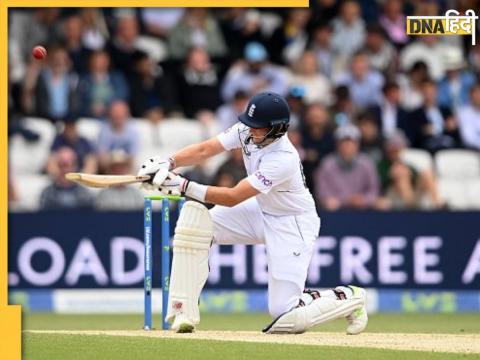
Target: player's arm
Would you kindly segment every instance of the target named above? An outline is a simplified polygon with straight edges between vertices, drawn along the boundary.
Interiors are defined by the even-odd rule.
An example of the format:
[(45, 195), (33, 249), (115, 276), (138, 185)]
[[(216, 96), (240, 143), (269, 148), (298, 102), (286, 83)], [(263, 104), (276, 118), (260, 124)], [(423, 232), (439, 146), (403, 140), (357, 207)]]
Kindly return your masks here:
[(236, 186), (232, 188), (212, 186), (208, 186), (206, 191), (205, 202), (213, 204), (226, 206), (231, 207), (236, 205), (256, 195), (260, 192), (252, 186), (247, 179), (242, 179)]
[(198, 164), (207, 159), (212, 157), (225, 151), (225, 150), (220, 142), (217, 137), (215, 137), (200, 143), (190, 145), (178, 151), (171, 157), (176, 167), (189, 166)]
[(174, 173), (169, 173), (168, 177), (159, 188), (160, 191), (165, 194), (180, 195), (184, 195), (203, 202), (230, 207), (234, 206), (251, 197), (256, 195), (260, 192), (252, 186), (246, 178), (240, 181), (236, 186), (231, 188), (225, 187), (210, 186), (196, 183)]
[(136, 175), (141, 176), (148, 175), (152, 177), (150, 181), (141, 185), (147, 188), (151, 187), (150, 183), (158, 186), (166, 179), (168, 172), (178, 167), (185, 166), (195, 165), (226, 150), (225, 149), (217, 138), (215, 137), (200, 143), (190, 145), (178, 151), (169, 158), (153, 157), (148, 159), (142, 164), (140, 169)]

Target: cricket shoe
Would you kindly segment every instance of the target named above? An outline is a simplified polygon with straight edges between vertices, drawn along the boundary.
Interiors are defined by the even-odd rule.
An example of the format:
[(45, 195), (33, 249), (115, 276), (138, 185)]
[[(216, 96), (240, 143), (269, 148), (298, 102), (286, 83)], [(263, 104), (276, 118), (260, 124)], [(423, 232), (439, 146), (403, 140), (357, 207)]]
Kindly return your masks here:
[(171, 329), (176, 332), (179, 333), (190, 333), (194, 332), (195, 328), (195, 326), (192, 321), (187, 318), (183, 313), (181, 313), (176, 315), (172, 324)]
[(362, 299), (362, 306), (355, 310), (349, 315), (346, 318), (348, 323), (347, 330), (347, 334), (351, 335), (355, 335), (361, 333), (366, 327), (368, 323), (368, 316), (366, 308), (366, 304), (367, 298), (366, 289), (354, 286), (348, 286), (353, 292), (353, 298), (358, 298)]

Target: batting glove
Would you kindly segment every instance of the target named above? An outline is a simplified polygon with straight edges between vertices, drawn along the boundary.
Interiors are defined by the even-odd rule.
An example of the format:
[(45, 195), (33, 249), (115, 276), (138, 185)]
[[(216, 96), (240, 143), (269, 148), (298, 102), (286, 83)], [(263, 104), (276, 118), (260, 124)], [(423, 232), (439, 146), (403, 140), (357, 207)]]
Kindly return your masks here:
[(141, 166), (139, 170), (137, 175), (139, 176), (150, 175), (150, 180), (143, 182), (141, 186), (143, 188), (146, 190), (152, 190), (157, 188), (164, 182), (168, 175), (168, 172), (175, 167), (174, 161), (172, 158), (166, 159), (158, 157), (153, 157), (146, 160)]
[(173, 172), (169, 172), (165, 180), (158, 188), (162, 193), (168, 195), (187, 196), (202, 202), (205, 202), (205, 199), (208, 186), (196, 183), (185, 178)]
[(168, 172), (166, 178), (163, 182), (158, 188), (159, 191), (166, 195), (175, 195), (179, 196), (184, 195), (190, 181), (179, 175), (172, 172)]

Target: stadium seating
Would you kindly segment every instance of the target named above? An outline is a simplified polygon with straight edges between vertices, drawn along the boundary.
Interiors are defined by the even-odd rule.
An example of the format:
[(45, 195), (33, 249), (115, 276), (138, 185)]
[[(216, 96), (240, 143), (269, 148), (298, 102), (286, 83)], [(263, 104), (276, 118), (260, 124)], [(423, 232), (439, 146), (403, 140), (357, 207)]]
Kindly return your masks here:
[(13, 210), (26, 211), (34, 211), (38, 210), (40, 204), (39, 203), (41, 193), (50, 183), (50, 179), (48, 175), (38, 174), (30, 174), (27, 176), (16, 176), (15, 178), (17, 194), (18, 194), (18, 200)]
[(480, 209), (480, 178), (478, 178), (473, 180), (469, 180), (465, 185), (467, 189), (467, 196), (469, 200), (469, 207), (473, 209)]
[(93, 118), (80, 118), (77, 122), (77, 129), (80, 135), (84, 137), (94, 144), (96, 144), (101, 127), (102, 122), (100, 120)]
[(435, 164), (438, 175), (442, 178), (454, 178), (458, 179), (475, 178), (480, 178), (480, 154), (476, 152), (468, 150), (444, 150), (438, 152), (435, 157)]
[(402, 153), (402, 160), (406, 163), (414, 168), (418, 171), (429, 170), (433, 170), (433, 160), (429, 152), (419, 149), (405, 149)]
[(39, 174), (44, 170), (50, 151), (50, 147), (56, 133), (54, 125), (48, 119), (28, 117), (23, 119), (23, 126), (39, 135), (39, 140), (32, 142), (26, 141), (21, 135), (17, 134), (10, 137), (9, 142), (9, 153), (10, 171), (18, 178), (22, 177), (21, 175)]
[(437, 153), (435, 157), (435, 165), (438, 178), (438, 182), (440, 194), (450, 207), (456, 209), (480, 208), (480, 155), (475, 152), (467, 150), (444, 150)]

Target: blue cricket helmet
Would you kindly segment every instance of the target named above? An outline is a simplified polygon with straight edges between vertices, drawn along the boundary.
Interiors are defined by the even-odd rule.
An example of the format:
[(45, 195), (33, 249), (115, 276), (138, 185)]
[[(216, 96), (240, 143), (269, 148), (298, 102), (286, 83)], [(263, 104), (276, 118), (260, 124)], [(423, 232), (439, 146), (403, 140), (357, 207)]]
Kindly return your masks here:
[(271, 128), (267, 136), (269, 138), (278, 138), (285, 134), (289, 126), (290, 110), (286, 100), (281, 95), (271, 92), (262, 92), (253, 96), (250, 100), (245, 112), (238, 116), (239, 121), (251, 128)]
[(290, 116), (290, 109), (285, 99), (281, 95), (271, 92), (262, 92), (253, 96), (249, 102), (246, 111), (238, 117), (241, 122), (251, 128), (265, 128), (281, 124), (288, 124)]

